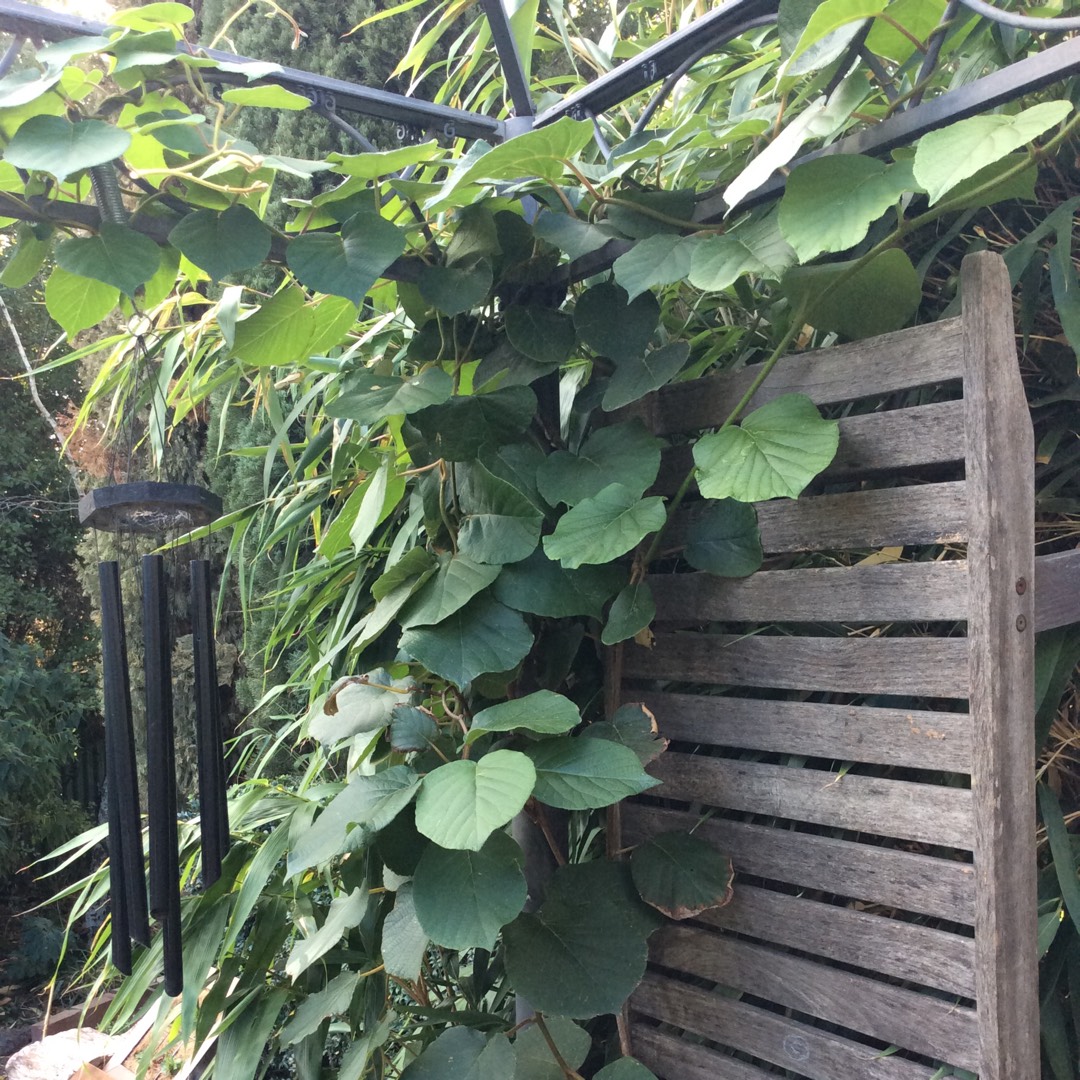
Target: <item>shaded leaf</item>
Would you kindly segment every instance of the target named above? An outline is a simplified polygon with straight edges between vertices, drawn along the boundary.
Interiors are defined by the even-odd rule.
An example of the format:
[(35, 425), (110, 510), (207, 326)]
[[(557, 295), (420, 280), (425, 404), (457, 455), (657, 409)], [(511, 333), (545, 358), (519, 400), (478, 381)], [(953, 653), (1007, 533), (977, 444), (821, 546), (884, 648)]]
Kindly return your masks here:
[(422, 664), (429, 670), (462, 688), (483, 673), (510, 671), (526, 656), (533, 643), (533, 635), (519, 613), (507, 608), (488, 596), (481, 596), (434, 626), (417, 626), (406, 631), (401, 637), (400, 647), (404, 653)]
[(646, 352), (642, 357), (625, 358), (617, 362), (615, 371), (609, 380), (601, 405), (605, 411), (611, 411), (622, 407), (667, 384), (681, 371), (689, 355), (689, 346), (683, 342), (673, 342), (657, 349)]
[(583, 737), (605, 739), (627, 747), (635, 753), (642, 765), (646, 765), (661, 755), (668, 747), (668, 740), (660, 736), (655, 716), (642, 703), (629, 703), (617, 709), (611, 720), (587, 725), (582, 732)]
[[(533, 1024), (520, 1031), (514, 1042), (515, 1064), (513, 1080), (565, 1080), (565, 1075), (561, 1067), (555, 1061), (547, 1041), (537, 1025)], [(558, 1049), (561, 1056), (572, 1069), (578, 1069), (584, 1063), (592, 1044), (591, 1036), (578, 1025), (563, 1017), (551, 1016), (544, 1018), (548, 1033)]]
[(416, 909), (414, 883), (404, 883), (397, 889), (394, 907), (384, 920), (382, 934), (382, 955), (387, 974), (413, 982), (419, 978), (428, 945), (428, 936), (421, 924)]
[(504, 566), (493, 587), (494, 596), (502, 603), (516, 610), (553, 618), (561, 618), (578, 615), (589, 615), (599, 618), (604, 605), (626, 582), (626, 570), (618, 566), (604, 564), (567, 571), (539, 549), (521, 563)]
[(681, 281), (689, 274), (692, 251), (697, 242), (697, 238), (685, 238), (676, 234), (660, 233), (639, 241), (633, 248), (615, 260), (612, 269), (615, 280), (626, 292), (630, 301), (648, 290)]
[(423, 409), (413, 415), (413, 423), (422, 435), (432, 454), (450, 461), (465, 461), (477, 457), (480, 452), (514, 440), (531, 422), (537, 406), (536, 395), (526, 386), (511, 386), (481, 395), (454, 397), (444, 403)]
[(316, 1032), (324, 1019), (347, 1012), (360, 978), (359, 972), (343, 971), (329, 982), (323, 989), (303, 1000), (294, 1014), (282, 1029), (279, 1038), (282, 1046), (292, 1045)]
[(547, 365), (560, 365), (568, 359), (577, 339), (572, 318), (564, 313), (548, 308), (535, 305), (515, 305), (506, 308), (505, 317), (505, 327), (508, 339), (515, 349), (539, 363)]
[(668, 832), (650, 838), (635, 849), (630, 861), (634, 883), (643, 899), (668, 917), (679, 920), (688, 919), (708, 909), (723, 906), (731, 900), (733, 875), (731, 861), (705, 840), (685, 832)]
[(581, 716), (577, 706), (564, 696), (547, 690), (540, 690), (519, 698), (512, 699), (481, 710), (474, 715), (465, 741), (470, 744), (485, 733), (524, 730), (540, 734), (555, 735), (569, 732), (581, 722)]
[(119, 290), (107, 284), (74, 275), (57, 266), (50, 275), (45, 288), (45, 305), (50, 315), (63, 329), (72, 340), (78, 332), (98, 324), (116, 307), (119, 300)]
[(637, 755), (627, 747), (602, 739), (575, 737), (564, 737), (548, 740), (529, 746), (525, 751), (536, 768), (535, 798), (557, 808), (580, 810), (604, 807), (658, 785), (658, 781), (646, 773)]
[(429, 845), (416, 868), (413, 885), (416, 913), (428, 937), (438, 945), (460, 951), (476, 948), (492, 949), (502, 926), (516, 917), (525, 905), (527, 890), (522, 865), (524, 856), (518, 844), (504, 832), (493, 832), (478, 851), (449, 850), (436, 844)]
[(328, 232), (311, 232), (293, 239), (286, 250), (286, 263), (303, 285), (310, 289), (344, 297), (358, 304), (387, 268), (404, 252), (406, 240), (404, 231), (372, 210), (363, 210), (354, 214), (343, 223), (339, 234)]
[(221, 95), (222, 100), (234, 105), (238, 105), (290, 111), (301, 111), (311, 107), (312, 103), (310, 98), (289, 90), (283, 86), (269, 83), (256, 86), (231, 88), (223, 91)]
[(537, 218), (533, 227), (536, 235), (567, 253), (572, 261), (601, 247), (612, 239), (621, 235), (613, 227), (603, 224), (592, 224), (567, 214), (544, 210)]
[(645, 1066), (634, 1059), (627, 1057), (623, 1057), (607, 1065), (594, 1075), (594, 1080), (657, 1080), (654, 1074)]
[(486, 299), (493, 282), (491, 266), (486, 260), (482, 260), (467, 268), (433, 265), (426, 265), (421, 268), (417, 283), (421, 295), (426, 302), (444, 314), (450, 316), (459, 315), (480, 305)]
[(448, 401), (453, 391), (453, 379), (440, 367), (429, 367), (413, 376), (405, 378), (389, 375), (380, 375), (368, 370), (353, 373), (343, 381), (341, 393), (324, 407), (328, 415), (352, 420), (369, 427), (390, 416), (413, 413), (429, 406)]
[(462, 515), (458, 535), (458, 547), (462, 555), (481, 563), (501, 564), (519, 562), (535, 550), (539, 542), (543, 513), (513, 486), (494, 476), (478, 462), (471, 462), (459, 486), (459, 499)]
[(781, 233), (776, 212), (761, 217), (742, 222), (722, 235), (708, 237), (700, 241), (693, 250), (688, 280), (693, 287), (707, 291), (720, 291), (729, 287), (743, 274), (756, 274), (776, 281), (796, 260), (795, 253)]
[(457, 1026), (447, 1029), (413, 1062), (401, 1074), (401, 1080), (505, 1080), (512, 1075), (514, 1064), (512, 1047), (506, 1036), (499, 1032), (487, 1039), (481, 1032), (469, 1028)]
[(748, 503), (732, 499), (709, 500), (692, 517), (686, 535), (687, 543), (683, 554), (687, 562), (696, 569), (703, 570), (721, 577), (740, 578), (755, 572), (762, 564), (763, 552), (755, 508)]
[(783, 278), (781, 288), (795, 309), (806, 302), (805, 321), (821, 330), (838, 332), (853, 339), (875, 336), (901, 328), (911, 319), (922, 300), (921, 281), (907, 254), (898, 248), (890, 248), (880, 253), (850, 277), (845, 277), (855, 264), (851, 262), (793, 268)]
[(629, 302), (625, 290), (613, 283), (605, 282), (591, 287), (579, 297), (573, 315), (578, 336), (594, 351), (615, 360), (642, 355), (659, 322), (659, 306), (653, 294), (645, 293)]
[(416, 806), (416, 824), (418, 831), (444, 848), (479, 851), (493, 832), (508, 823), (522, 808), (532, 792), (536, 777), (535, 767), (525, 754), (509, 750), (498, 750), (484, 756), (480, 761), (457, 760), (436, 768), (425, 776)]
[(649, 432), (639, 417), (629, 421), (599, 428), (584, 443), (577, 454), (559, 450), (545, 458), (537, 473), (538, 489), (545, 500), (553, 506), (562, 503), (573, 506), (596, 495), (611, 484), (618, 483), (640, 496), (654, 481), (659, 471), (661, 442)]
[(256, 266), (265, 260), (271, 249), (271, 234), (256, 215), (246, 207), (237, 204), (220, 213), (209, 210), (199, 210), (182, 218), (169, 234), (169, 240), (187, 259), (208, 272), (213, 280), (219, 280), (233, 273)]
[(498, 566), (481, 565), (462, 555), (450, 556), (444, 555), (439, 557), (439, 568), (435, 576), (429, 580), (402, 615), (401, 622), (404, 630), (412, 627), (440, 623), (462, 607), (496, 579), (499, 573)]
[(152, 277), (160, 265), (161, 257), (158, 247), (152, 240), (128, 227), (104, 221), (98, 235), (67, 239), (56, 246), (55, 257), (57, 265), (69, 273), (102, 282), (119, 290), (132, 298), (137, 288)]
[(655, 604), (651, 590), (647, 582), (641, 581), (624, 587), (613, 602), (601, 636), (602, 644), (613, 645), (633, 637), (649, 626), (655, 617)]
[(234, 352), (241, 360), (257, 366), (282, 365), (306, 358), (315, 333), (315, 321), (312, 309), (306, 306), (303, 292), (295, 287), (285, 287), (251, 315), (236, 324), (233, 346)]
[(429, 749), (439, 736), (439, 727), (429, 713), (417, 707), (409, 705), (397, 705), (392, 712), (390, 727), (390, 742), (393, 750), (402, 753)]

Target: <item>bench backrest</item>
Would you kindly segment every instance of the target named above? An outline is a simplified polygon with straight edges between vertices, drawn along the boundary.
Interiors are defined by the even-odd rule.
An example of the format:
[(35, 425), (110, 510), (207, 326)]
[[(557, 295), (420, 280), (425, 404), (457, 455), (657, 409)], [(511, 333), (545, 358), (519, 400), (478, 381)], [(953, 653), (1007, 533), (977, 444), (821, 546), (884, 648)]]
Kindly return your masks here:
[[(653, 648), (628, 643), (612, 654), (609, 682), (622, 702), (644, 700), (673, 746), (650, 767), (664, 785), (621, 808), (623, 844), (693, 824), (732, 857), (738, 878), (730, 905), (655, 933), (650, 946), (650, 971), (630, 1002), (633, 1051), (664, 1080), (764, 1080), (781, 1072), (814, 1080), (931, 1080), (945, 1063), (990, 1080), (1037, 1080), (1039, 1073), (1036, 926), (1033, 699), (1033, 433), (1017, 365), (1009, 277), (999, 256), (983, 253), (966, 258), (962, 271), (963, 316), (866, 341), (785, 358), (758, 391), (753, 405), (796, 390), (841, 418), (839, 455), (811, 494), (757, 506), (768, 567), (744, 580), (722, 580), (699, 572), (652, 576), (657, 608)], [(641, 402), (640, 413), (661, 436), (716, 426), (754, 378), (750, 369), (669, 387)], [(669, 450), (658, 487), (669, 492), (690, 463), (683, 449)], [(869, 552), (900, 545), (902, 562), (862, 561)]]

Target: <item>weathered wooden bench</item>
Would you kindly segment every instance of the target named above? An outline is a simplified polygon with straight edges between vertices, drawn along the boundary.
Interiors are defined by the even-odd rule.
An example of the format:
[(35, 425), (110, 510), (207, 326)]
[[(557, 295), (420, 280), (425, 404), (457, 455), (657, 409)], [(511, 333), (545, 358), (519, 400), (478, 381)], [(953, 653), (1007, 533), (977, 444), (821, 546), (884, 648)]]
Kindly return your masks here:
[[(762, 1080), (779, 1072), (813, 1080), (931, 1080), (958, 1068), (988, 1080), (1037, 1080), (1040, 1070), (1037, 984), (1033, 689), (1033, 633), (1080, 619), (1080, 552), (1034, 559), (1033, 432), (1017, 365), (1009, 279), (999, 256), (983, 253), (964, 260), (962, 317), (782, 360), (758, 392), (754, 404), (797, 390), (842, 418), (839, 455), (811, 494), (757, 506), (769, 568), (741, 581), (696, 573), (652, 576), (657, 606), (654, 648), (627, 643), (612, 659), (611, 684), (623, 701), (644, 700), (673, 746), (650, 767), (665, 784), (621, 810), (623, 844), (688, 825), (730, 854), (738, 874), (731, 904), (656, 933), (651, 941), (649, 973), (630, 1001), (632, 1049), (664, 1080)], [(659, 435), (716, 425), (750, 385), (752, 369), (669, 387), (643, 402), (640, 412)], [(867, 553), (902, 544), (905, 561), (862, 561)], [(675, 448), (659, 482), (684, 472), (689, 458)]]

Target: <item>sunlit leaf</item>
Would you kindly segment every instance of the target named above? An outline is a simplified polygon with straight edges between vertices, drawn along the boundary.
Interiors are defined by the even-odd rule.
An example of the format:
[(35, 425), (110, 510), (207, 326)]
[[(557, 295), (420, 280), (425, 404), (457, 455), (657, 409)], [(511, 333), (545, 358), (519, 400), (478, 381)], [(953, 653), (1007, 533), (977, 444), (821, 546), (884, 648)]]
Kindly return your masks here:
[(607, 563), (631, 550), (647, 535), (661, 528), (666, 518), (663, 500), (656, 496), (642, 499), (630, 488), (615, 482), (602, 489), (596, 496), (583, 500), (562, 516), (552, 535), (544, 537), (543, 544), (548, 557), (559, 561), (566, 569), (575, 569), (586, 564)]

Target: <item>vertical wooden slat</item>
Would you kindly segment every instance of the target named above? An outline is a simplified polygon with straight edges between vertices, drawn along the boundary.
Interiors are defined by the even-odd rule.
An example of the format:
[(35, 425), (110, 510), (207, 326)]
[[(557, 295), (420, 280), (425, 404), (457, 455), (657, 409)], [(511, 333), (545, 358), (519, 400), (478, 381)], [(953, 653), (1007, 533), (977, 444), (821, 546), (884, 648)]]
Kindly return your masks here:
[(981, 1030), (982, 1080), (1036, 1080), (1040, 1071), (1037, 981), (1033, 691), (1034, 577), (1033, 530), (1033, 432), (1016, 359), (1009, 277), (1001, 258), (988, 252), (966, 257), (962, 270), (968, 494), (969, 498), (970, 664), (974, 755), (972, 777), (975, 821), (976, 923), (976, 992)]
[(110, 891), (113, 908), (113, 917), (111, 950), (114, 962), (120, 970), (130, 974), (131, 961), (130, 938), (148, 945), (149, 932), (139, 799), (121, 589), (118, 563), (112, 561), (99, 564), (102, 623), (102, 647), (110, 865)]
[(175, 759), (172, 706), (170, 645), (167, 592), (164, 563), (161, 556), (147, 555), (142, 560), (143, 610), (147, 736), (147, 782), (150, 853), (150, 909), (162, 926), (166, 994), (174, 997), (182, 992), (183, 986), (180, 928), (179, 865), (176, 809)]

